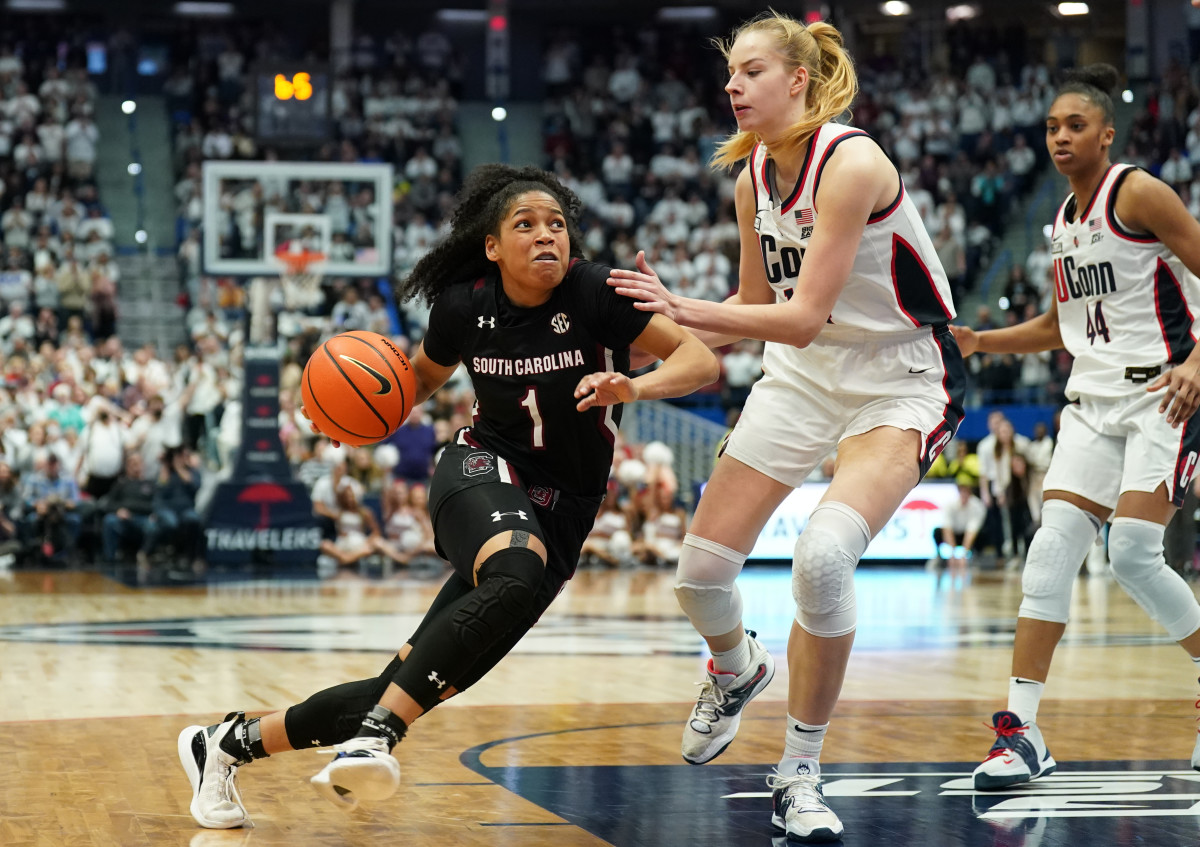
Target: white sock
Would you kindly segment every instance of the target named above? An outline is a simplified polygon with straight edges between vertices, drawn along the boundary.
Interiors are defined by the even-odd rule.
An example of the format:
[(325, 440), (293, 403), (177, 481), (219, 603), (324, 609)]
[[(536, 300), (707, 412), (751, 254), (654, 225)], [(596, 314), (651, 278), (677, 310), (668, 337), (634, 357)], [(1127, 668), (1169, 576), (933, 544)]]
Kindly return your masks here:
[(819, 725), (809, 725), (789, 715), (785, 737), (785, 745), (784, 756), (780, 764), (780, 772), (783, 773), (786, 767), (793, 775), (797, 768), (797, 763), (791, 760), (799, 758), (810, 760), (815, 773), (819, 773), (819, 757), (829, 724)]
[(729, 650), (712, 653), (714, 671), (719, 673), (732, 674), (739, 676), (748, 670), (751, 662), (751, 650), (748, 637), (743, 631), (739, 645)]
[(1009, 686), (1008, 711), (1014, 712), (1024, 723), (1036, 723), (1039, 704), (1045, 687), (1045, 683), (1016, 676), (1010, 677)]

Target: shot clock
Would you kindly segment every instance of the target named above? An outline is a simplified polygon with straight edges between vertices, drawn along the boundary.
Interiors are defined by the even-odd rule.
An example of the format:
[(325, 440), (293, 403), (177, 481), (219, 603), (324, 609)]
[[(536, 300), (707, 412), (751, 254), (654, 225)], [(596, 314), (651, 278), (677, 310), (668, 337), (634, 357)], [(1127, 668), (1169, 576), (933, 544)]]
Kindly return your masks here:
[(314, 64), (290, 64), (284, 65), (269, 63), (256, 68), (254, 74), (257, 139), (259, 143), (279, 147), (293, 147), (317, 145), (332, 139), (332, 122), (330, 112), (331, 75), (327, 66)]

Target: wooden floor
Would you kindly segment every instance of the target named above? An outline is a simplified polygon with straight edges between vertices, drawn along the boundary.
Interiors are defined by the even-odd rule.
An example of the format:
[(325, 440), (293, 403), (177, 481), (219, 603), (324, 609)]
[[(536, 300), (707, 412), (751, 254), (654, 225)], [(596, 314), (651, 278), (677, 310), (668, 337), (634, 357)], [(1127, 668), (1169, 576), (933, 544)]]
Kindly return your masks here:
[[(201, 830), (188, 815), (190, 792), (175, 755), (175, 736), (190, 723), (211, 723), (235, 708), (258, 714), (287, 706), (330, 684), (376, 675), (414, 626), (442, 577), (342, 578), (329, 581), (228, 579), (197, 587), (131, 587), (116, 574), (0, 572), (0, 845), (190, 845), (521, 845), (776, 845), (763, 777), (779, 757), (786, 706), (785, 640), (793, 610), (787, 569), (756, 567), (742, 575), (747, 624), (757, 629), (780, 664), (772, 686), (748, 708), (738, 740), (719, 760), (698, 769), (679, 759), (679, 735), (707, 655), (676, 605), (669, 574), (655, 571), (581, 572), (531, 635), (491, 676), (420, 721), (397, 751), (404, 775), (398, 797), (348, 816), (320, 801), (305, 782), (328, 760), (315, 750), (284, 755), (241, 769), (239, 782), (255, 827), (229, 832)], [(967, 777), (992, 740), (985, 723), (1004, 702), (1020, 574), (983, 574), (967, 587), (950, 587), (922, 570), (863, 566), (858, 574), (860, 629), (843, 696), (823, 753), (828, 796), (846, 824), (846, 844), (1059, 846), (1200, 844), (1200, 775), (1188, 770), (1197, 719), (1195, 670), (1189, 660), (1108, 577), (1080, 577), (1067, 639), (1060, 648), (1039, 721), (1061, 766), (1056, 776), (1005, 794), (975, 795)]]

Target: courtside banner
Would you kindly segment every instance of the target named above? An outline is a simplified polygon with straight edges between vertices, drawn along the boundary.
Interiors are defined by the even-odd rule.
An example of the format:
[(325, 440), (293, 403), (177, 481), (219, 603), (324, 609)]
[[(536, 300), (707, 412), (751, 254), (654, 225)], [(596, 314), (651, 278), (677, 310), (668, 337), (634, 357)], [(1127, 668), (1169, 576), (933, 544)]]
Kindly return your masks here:
[[(925, 561), (937, 554), (931, 532), (939, 526), (942, 509), (958, 497), (957, 487), (952, 481), (944, 482), (922, 482), (906, 497), (892, 518), (870, 543), (863, 557), (867, 559), (903, 560), (908, 559)], [(829, 483), (807, 483), (791, 493), (767, 522), (749, 556), (750, 560), (792, 560), (796, 538), (805, 526), (810, 515), (827, 491)]]

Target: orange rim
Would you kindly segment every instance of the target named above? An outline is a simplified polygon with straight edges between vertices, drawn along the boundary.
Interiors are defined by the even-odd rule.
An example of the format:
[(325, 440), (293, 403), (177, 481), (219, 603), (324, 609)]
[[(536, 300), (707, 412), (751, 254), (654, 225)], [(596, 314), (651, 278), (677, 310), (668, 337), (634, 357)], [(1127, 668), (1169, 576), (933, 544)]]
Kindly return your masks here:
[(326, 258), (325, 254), (318, 251), (311, 251), (305, 250), (295, 253), (286, 250), (275, 253), (275, 258), (287, 266), (287, 273), (297, 275), (304, 273), (309, 266)]

